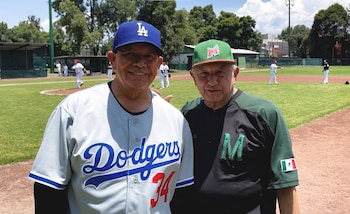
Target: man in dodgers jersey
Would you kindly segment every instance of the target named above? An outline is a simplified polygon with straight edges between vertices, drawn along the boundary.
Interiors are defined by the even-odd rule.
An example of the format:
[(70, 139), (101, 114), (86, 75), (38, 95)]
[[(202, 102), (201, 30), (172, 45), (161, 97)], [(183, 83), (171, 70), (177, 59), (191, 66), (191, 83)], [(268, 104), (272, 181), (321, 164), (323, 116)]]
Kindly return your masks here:
[(67, 97), (55, 108), (48, 121), (42, 142), (28, 177), (34, 181), (35, 209), (36, 213), (81, 213), (85, 214), (100, 213), (106, 214), (113, 213), (143, 214), (154, 213), (170, 213), (170, 205), (175, 189), (193, 184), (193, 146), (190, 128), (180, 111), (173, 106), (149, 88), (163, 59), (161, 45), (160, 32), (151, 24), (141, 21), (132, 21), (121, 24), (115, 35), (112, 51), (108, 52), (108, 57), (116, 76), (114, 80), (72, 94)]
[(242, 91), (235, 87), (236, 79), (238, 74), (229, 44), (219, 40), (207, 40), (197, 45), (194, 50), (192, 68), (190, 72), (196, 86), (202, 97), (189, 102), (182, 108), (183, 113), (188, 121), (192, 130), (194, 147), (194, 185), (176, 190), (171, 206), (174, 214), (187, 214), (191, 213), (212, 214), (275, 214), (277, 196), (281, 213), (295, 214), (299, 213), (298, 201), (295, 187), (299, 182), (288, 129), (280, 111), (273, 103)]

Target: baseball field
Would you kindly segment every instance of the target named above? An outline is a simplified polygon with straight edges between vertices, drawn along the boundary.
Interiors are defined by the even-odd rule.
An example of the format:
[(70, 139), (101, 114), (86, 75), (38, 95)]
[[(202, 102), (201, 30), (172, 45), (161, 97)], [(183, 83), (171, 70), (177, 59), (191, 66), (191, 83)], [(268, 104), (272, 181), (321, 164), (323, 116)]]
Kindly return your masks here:
[[(269, 73), (267, 67), (254, 70), (241, 70), (237, 80), (237, 87), (243, 90), (271, 100), (280, 108), (286, 119), (291, 135), (299, 172), (300, 184), (298, 188), (301, 213), (314, 214), (324, 213), (335, 214), (350, 213), (350, 185), (348, 181), (350, 173), (350, 164), (348, 164), (348, 155), (350, 151), (350, 85), (344, 84), (346, 80), (350, 81), (350, 66), (330, 67), (329, 84), (322, 84), (323, 77), (321, 65), (314, 67), (288, 67), (278, 70), (277, 78), (280, 85), (268, 85)], [(32, 161), (40, 144), (41, 139), (48, 117), (56, 105), (68, 94), (76, 91), (73, 77), (58, 77), (54, 74), (46, 78), (0, 80), (0, 198), (1, 202), (0, 213), (17, 214), (34, 213), (32, 183), (27, 177)], [(199, 96), (190, 77), (187, 72), (175, 72), (170, 79), (170, 87), (160, 91), (164, 95), (174, 95), (170, 102), (179, 109), (189, 99)], [(83, 76), (84, 85), (81, 90), (103, 82), (108, 82), (106, 74), (99, 76)], [(160, 88), (157, 78), (154, 82), (154, 88)]]

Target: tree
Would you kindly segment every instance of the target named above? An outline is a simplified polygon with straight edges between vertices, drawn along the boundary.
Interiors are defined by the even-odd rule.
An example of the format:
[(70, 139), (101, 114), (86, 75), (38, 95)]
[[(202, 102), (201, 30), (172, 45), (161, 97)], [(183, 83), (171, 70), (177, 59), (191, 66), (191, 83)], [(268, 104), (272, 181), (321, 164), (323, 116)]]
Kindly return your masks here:
[(254, 50), (260, 50), (262, 42), (262, 34), (255, 30), (256, 21), (250, 16), (244, 16), (239, 18), (242, 26), (242, 31), (241, 38), (246, 38), (242, 40), (241, 41), (240, 47), (245, 49)]
[(28, 20), (26, 21), (21, 21), (18, 26), (15, 26), (9, 30), (6, 23), (2, 22), (0, 22), (0, 42), (24, 42), (43, 43), (47, 43), (48, 41), (48, 34), (45, 32), (41, 32), (42, 28), (40, 26), (40, 19), (37, 19), (35, 16), (31, 15), (33, 16), (28, 16)]
[(184, 43), (185, 34), (183, 29), (186, 29), (186, 18), (185, 14), (180, 12), (176, 12), (176, 1), (142, 1), (138, 6), (139, 11), (138, 14), (137, 19), (146, 21), (146, 22), (150, 23), (160, 30), (161, 36), (161, 41), (165, 54), (164, 58), (166, 62), (169, 60), (177, 53), (181, 52), (183, 49), (185, 44)]
[[(185, 44), (185, 40), (190, 43), (188, 44), (193, 44), (192, 42), (196, 41), (196, 38), (194, 37), (193, 30), (192, 33), (187, 22), (186, 21), (187, 14), (182, 11), (175, 11), (173, 18), (169, 20), (168, 25), (164, 26), (165, 35), (163, 45), (164, 43), (164, 49), (166, 53), (165, 56), (165, 61), (169, 61), (171, 59), (177, 54), (183, 51)], [(187, 38), (185, 37), (188, 36)]]
[(347, 30), (349, 29), (348, 22), (349, 24), (349, 17), (346, 11), (342, 5), (337, 3), (332, 5), (326, 10), (321, 10), (315, 15), (309, 38), (310, 40), (310, 57), (320, 57), (324, 58), (333, 59), (335, 55), (335, 45), (339, 43), (343, 43), (348, 36)]
[(33, 24), (33, 26), (34, 26), (39, 30), (43, 30), (43, 29), (40, 25), (40, 18), (37, 18), (33, 15), (29, 16), (28, 15), (28, 20), (25, 22), (28, 24)]
[(175, 15), (180, 17), (176, 18), (175, 19), (176, 23), (178, 19), (182, 20), (177, 22), (183, 22), (183, 28), (179, 30), (183, 32), (184, 36), (184, 44), (197, 44), (198, 42), (198, 38), (196, 34), (196, 30), (190, 26), (189, 21), (189, 13), (184, 9), (180, 9), (182, 10), (177, 10)]
[(188, 20), (189, 24), (195, 32), (199, 42), (212, 38), (217, 38), (217, 28), (216, 26), (217, 22), (217, 18), (212, 5), (208, 5), (204, 7), (203, 8), (199, 6), (194, 6), (190, 11)]
[(4, 22), (0, 22), (0, 42), (6, 42), (10, 41), (9, 36), (9, 30), (7, 24)]
[(233, 13), (232, 13), (221, 11), (219, 16), (218, 19), (217, 32), (218, 30), (218, 38), (227, 42), (231, 45), (231, 47), (237, 48), (241, 48), (241, 39), (236, 39), (238, 38), (242, 35), (243, 31), (242, 30), (242, 24), (239, 17)]
[[(309, 40), (310, 28), (309, 28), (304, 25), (296, 25), (295, 27), (291, 27), (290, 45), (290, 49), (292, 54), (292, 56), (301, 57), (308, 57), (309, 53), (309, 49), (308, 48), (309, 44)], [(281, 35), (278, 36), (279, 39), (287, 41), (289, 37), (288, 27), (287, 29), (282, 30)]]
[(262, 39), (261, 34), (254, 30), (256, 22), (252, 17), (248, 16), (238, 17), (236, 14), (223, 11), (222, 10), (217, 18), (214, 11), (212, 5), (208, 5), (203, 8), (196, 6), (190, 10), (189, 21), (190, 26), (198, 33), (196, 33), (199, 42), (204, 41), (210, 39), (217, 39), (225, 41), (229, 43), (231, 47), (238, 48), (242, 48), (254, 50), (259, 50), (261, 45)]
[(67, 38), (66, 43), (71, 47), (71, 51), (73, 51), (69, 54), (80, 54), (80, 49), (84, 44), (84, 40), (88, 32), (85, 16), (73, 2), (69, 0), (64, 0), (59, 6), (59, 10), (61, 15), (61, 19), (59, 19), (59, 25), (63, 26), (65, 29), (66, 34)]
[(261, 34), (254, 30), (255, 26), (255, 20), (252, 19), (252, 17), (248, 16), (239, 17), (233, 13), (229, 13), (227, 12), (221, 11), (220, 15), (218, 18), (217, 31), (218, 33), (217, 38), (223, 40), (227, 42), (234, 48), (238, 48), (254, 50), (259, 50), (262, 42), (262, 38)]
[(18, 26), (14, 26), (13, 28), (8, 31), (10, 31), (9, 36), (9, 40), (12, 42), (23, 42), (42, 43), (46, 43), (48, 38), (44, 36), (47, 34), (45, 34), (39, 30), (35, 24), (36, 23), (29, 23), (25, 21), (21, 21)]
[[(67, 35), (69, 43), (76, 46), (71, 48), (73, 52), (70, 54), (75, 54), (80, 53), (78, 46), (92, 51), (94, 55), (100, 54), (104, 54), (111, 48), (105, 44), (110, 44), (115, 31), (121, 22), (127, 21), (136, 17), (136, 9), (135, 2), (138, 0), (106, 0), (102, 1), (96, 0), (57, 0), (53, 2), (52, 6), (62, 20), (60, 20), (60, 25), (66, 29), (67, 29)], [(70, 41), (74, 40), (74, 44)]]
[(72, 48), (71, 43), (69, 40), (68, 36), (66, 35), (65, 28), (61, 25), (59, 21), (57, 21), (53, 23), (53, 35), (54, 51), (55, 55), (60, 56), (65, 55), (69, 55), (74, 52)]
[(134, 1), (126, 0), (105, 0), (107, 1), (102, 1), (99, 8), (100, 12), (99, 13), (99, 19), (98, 17), (100, 27), (105, 26), (105, 34), (108, 38), (112, 38), (114, 34), (120, 23), (127, 21), (132, 20), (136, 18), (136, 4)]
[[(228, 42), (232, 47), (258, 50), (262, 41), (260, 33), (254, 31), (255, 25), (255, 21), (249, 16), (239, 17), (234, 14), (222, 11), (219, 17), (217, 18), (212, 5), (201, 7), (196, 6), (188, 12), (184, 9), (176, 11), (176, 1), (148, 0), (56, 0), (52, 2), (52, 7), (60, 18), (54, 24), (54, 31), (53, 33), (56, 55), (69, 55), (80, 54), (82, 48), (89, 49), (95, 54), (104, 54), (111, 49), (112, 38), (120, 23), (136, 19), (143, 20), (152, 24), (160, 30), (162, 38), (162, 45), (165, 52), (164, 60), (168, 61), (176, 54), (183, 51), (185, 44), (196, 44), (204, 40), (211, 39), (220, 39)], [(0, 24), (1, 40), (22, 41), (36, 38), (40, 41), (43, 37), (47, 43), (49, 34), (43, 32), (42, 35), (35, 35), (35, 31), (22, 36), (17, 28), (6, 30), (8, 27)], [(27, 25), (33, 27), (40, 32), (40, 19), (36, 19), (35, 16), (29, 16), (27, 21), (21, 24), (22, 29)]]
[[(57, 13), (59, 17), (60, 16), (64, 15), (64, 11), (62, 11), (61, 12), (60, 5), (66, 1), (67, 0), (54, 0), (52, 3), (52, 7), (56, 13)], [(86, 10), (86, 6), (84, 6), (84, 0), (71, 0), (69, 1), (75, 5), (75, 6), (79, 8), (79, 12), (80, 10), (81, 12), (85, 13), (87, 9)]]

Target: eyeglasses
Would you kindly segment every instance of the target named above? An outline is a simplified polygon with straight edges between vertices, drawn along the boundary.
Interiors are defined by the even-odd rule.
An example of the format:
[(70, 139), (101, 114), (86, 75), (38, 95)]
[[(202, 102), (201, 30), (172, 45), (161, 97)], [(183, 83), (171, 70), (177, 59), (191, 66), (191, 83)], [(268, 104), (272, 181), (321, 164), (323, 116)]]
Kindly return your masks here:
[(151, 63), (155, 62), (158, 58), (158, 55), (155, 53), (149, 53), (144, 55), (142, 54), (137, 53), (130, 51), (118, 51), (115, 53), (120, 53), (122, 57), (128, 60), (133, 61), (138, 61), (142, 59), (143, 60), (147, 63)]

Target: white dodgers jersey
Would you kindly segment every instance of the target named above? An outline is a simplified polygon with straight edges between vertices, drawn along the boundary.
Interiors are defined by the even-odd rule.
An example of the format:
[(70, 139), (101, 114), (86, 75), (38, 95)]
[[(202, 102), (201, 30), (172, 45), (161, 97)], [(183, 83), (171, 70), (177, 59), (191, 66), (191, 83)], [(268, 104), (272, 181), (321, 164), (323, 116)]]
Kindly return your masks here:
[(133, 115), (125, 111), (119, 104), (111, 92), (107, 82), (72, 94), (65, 98), (56, 108), (51, 115), (47, 124), (42, 143), (35, 160), (29, 176), (34, 181), (56, 189), (68, 189), (69, 204), (71, 213), (126, 213), (130, 214), (171, 213), (169, 204), (176, 188), (193, 184), (193, 148), (190, 128), (180, 111), (152, 91), (152, 105), (143, 114)]

